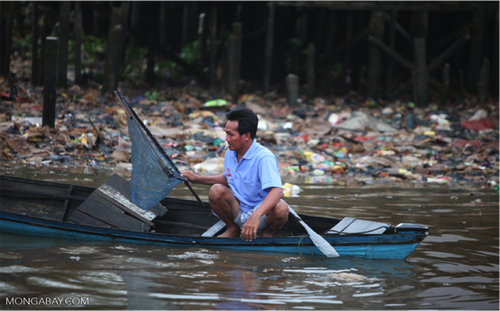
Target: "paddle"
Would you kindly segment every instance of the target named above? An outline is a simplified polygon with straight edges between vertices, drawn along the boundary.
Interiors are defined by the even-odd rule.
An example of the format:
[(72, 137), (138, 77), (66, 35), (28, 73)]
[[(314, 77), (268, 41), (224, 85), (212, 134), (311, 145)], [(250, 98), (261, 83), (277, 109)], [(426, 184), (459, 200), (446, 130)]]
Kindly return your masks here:
[(288, 205), (289, 211), (298, 221), (305, 229), (308, 233), (310, 238), (316, 246), (326, 257), (331, 258), (339, 257), (339, 255), (335, 249), (322, 237), (318, 234), (304, 222), (296, 212), (289, 206)]

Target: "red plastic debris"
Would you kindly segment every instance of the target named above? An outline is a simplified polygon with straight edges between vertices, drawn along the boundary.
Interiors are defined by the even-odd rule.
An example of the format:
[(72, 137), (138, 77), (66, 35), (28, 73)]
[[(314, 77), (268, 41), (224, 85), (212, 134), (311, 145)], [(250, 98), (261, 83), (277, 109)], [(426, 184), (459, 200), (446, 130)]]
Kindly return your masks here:
[[(484, 118), (485, 119), (465, 121), (461, 122), (461, 126), (464, 128), (477, 131), (480, 131), (494, 128), (494, 124), (490, 123), (493, 122), (494, 118), (490, 117)], [(496, 121), (496, 125), (498, 128), (498, 121)]]

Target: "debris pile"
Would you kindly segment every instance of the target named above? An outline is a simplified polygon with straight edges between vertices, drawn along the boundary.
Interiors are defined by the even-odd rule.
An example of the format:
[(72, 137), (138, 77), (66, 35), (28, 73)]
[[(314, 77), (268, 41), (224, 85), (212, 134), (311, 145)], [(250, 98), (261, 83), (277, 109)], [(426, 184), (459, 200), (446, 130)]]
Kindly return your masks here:
[[(361, 183), (410, 181), (415, 182), (444, 184), (453, 183), (482, 183), (497, 186), (499, 173), (498, 102), (492, 102), (477, 108), (472, 100), (465, 99), (453, 106), (418, 108), (413, 103), (400, 101), (388, 102), (362, 101), (356, 95), (340, 98), (318, 98), (294, 108), (287, 106), (285, 98), (276, 95), (262, 96), (247, 93), (239, 98), (239, 103), (253, 109), (259, 116), (257, 140), (278, 156), (282, 177), (326, 177), (314, 180), (327, 182), (338, 180)], [(131, 143), (128, 136), (126, 116), (118, 98), (102, 95), (98, 89), (81, 90), (77, 85), (66, 91), (57, 93), (57, 112), (55, 130), (42, 125), (43, 97), (38, 90), (24, 91), (22, 95), (2, 100), (0, 108), (0, 139), (3, 173), (8, 173), (9, 167), (24, 166), (88, 167), (131, 170)], [(229, 101), (211, 97), (207, 92), (191, 88), (160, 90), (153, 99), (147, 94), (129, 90), (122, 91), (151, 132), (181, 170), (191, 169), (201, 174), (218, 174), (223, 172), (223, 156), (225, 151), (224, 112), (236, 106)]]

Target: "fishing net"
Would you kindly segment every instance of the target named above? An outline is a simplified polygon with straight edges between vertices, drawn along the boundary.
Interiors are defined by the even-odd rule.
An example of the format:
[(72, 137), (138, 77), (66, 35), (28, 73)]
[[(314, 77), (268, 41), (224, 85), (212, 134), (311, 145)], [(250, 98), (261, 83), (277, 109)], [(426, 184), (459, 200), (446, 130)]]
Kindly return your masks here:
[(186, 180), (180, 173), (161, 147), (119, 91), (115, 91), (124, 105), (127, 116), (129, 136), (132, 144), (132, 160), (131, 197), (134, 203), (141, 208), (147, 210), (158, 203), (169, 194), (174, 187)]

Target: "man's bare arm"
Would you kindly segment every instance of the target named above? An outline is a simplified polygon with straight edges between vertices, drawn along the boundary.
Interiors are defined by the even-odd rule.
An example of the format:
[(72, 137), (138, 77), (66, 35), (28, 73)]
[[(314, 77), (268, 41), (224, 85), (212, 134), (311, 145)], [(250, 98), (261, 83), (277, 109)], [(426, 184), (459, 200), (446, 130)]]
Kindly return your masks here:
[(208, 185), (220, 184), (224, 185), (228, 187), (227, 179), (222, 175), (212, 176), (201, 176), (194, 173), (190, 171), (185, 171), (180, 174), (183, 176), (193, 183), (203, 184)]

